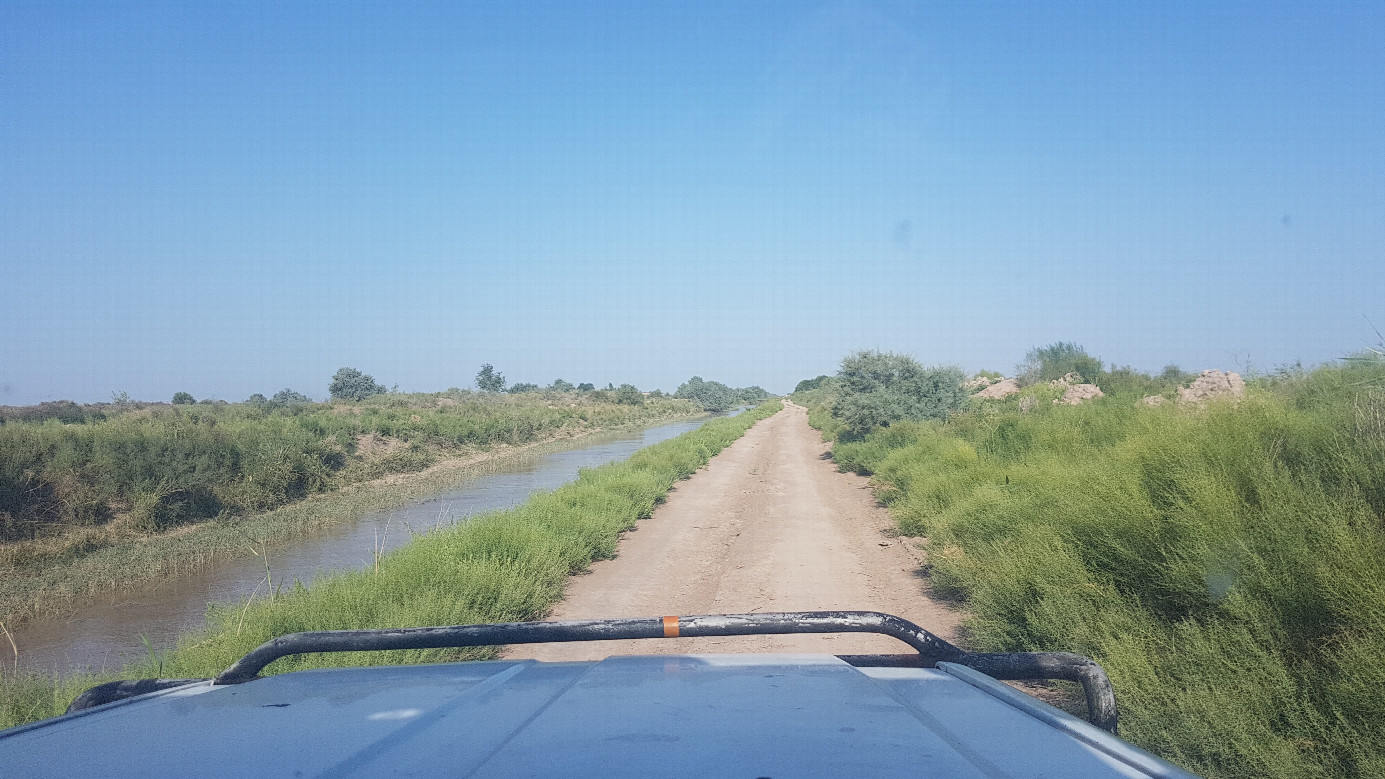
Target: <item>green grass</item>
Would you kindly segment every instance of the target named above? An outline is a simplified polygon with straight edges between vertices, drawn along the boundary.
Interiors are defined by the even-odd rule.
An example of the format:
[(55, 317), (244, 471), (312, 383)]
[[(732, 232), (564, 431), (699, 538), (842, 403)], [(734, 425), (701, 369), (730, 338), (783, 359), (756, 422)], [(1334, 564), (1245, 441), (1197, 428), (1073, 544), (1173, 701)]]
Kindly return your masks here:
[[(109, 675), (57, 677), (0, 672), (0, 728), (59, 714), (76, 695), (89, 686), (115, 678), (212, 676), (257, 645), (280, 634), (309, 630), (438, 625), (540, 619), (562, 595), (568, 577), (613, 554), (620, 534), (651, 513), (678, 479), (686, 479), (755, 423), (780, 409), (779, 401), (770, 401), (739, 416), (712, 420), (692, 432), (641, 450), (624, 462), (583, 471), (575, 482), (535, 497), (516, 509), (481, 515), (463, 524), (432, 532), (383, 557), (378, 568), (319, 579), (310, 587), (294, 586), (270, 597), (211, 609), (206, 630), (184, 638), (176, 649)], [(493, 649), (301, 656), (277, 661), (268, 671), (272, 673), (322, 666), (399, 663), (491, 657)]]
[(1200, 773), (1215, 777), (1385, 775), (1385, 517), (1385, 361), (1360, 360), (1346, 366), (1285, 374), (1254, 383), (1246, 401), (1201, 409), (1139, 406), (1124, 394), (1075, 407), (1053, 406), (1043, 386), (1027, 389), (1039, 401), (1030, 413), (1019, 413), (1019, 398), (982, 404), (944, 424), (902, 424), (833, 448), (839, 466), (872, 475), (903, 532), (927, 537), (936, 590), (966, 602), (970, 644), (986, 650), (1069, 650), (1091, 655), (1107, 668), (1119, 696), (1124, 737)]
[(72, 417), (80, 423), (64, 422), (64, 418), (0, 420), (0, 541), (31, 540), (102, 525), (120, 517), (137, 530), (156, 531), (187, 523), (246, 516), (386, 474), (421, 470), (440, 458), (503, 444), (521, 444), (559, 434), (695, 414), (699, 410), (687, 401), (662, 398), (637, 406), (592, 400), (578, 393), (527, 393), (523, 395), (494, 395), (451, 392), (431, 395), (377, 395), (359, 403), (305, 404), (274, 408), (256, 404), (162, 405), (132, 408), (107, 407), (108, 413)]

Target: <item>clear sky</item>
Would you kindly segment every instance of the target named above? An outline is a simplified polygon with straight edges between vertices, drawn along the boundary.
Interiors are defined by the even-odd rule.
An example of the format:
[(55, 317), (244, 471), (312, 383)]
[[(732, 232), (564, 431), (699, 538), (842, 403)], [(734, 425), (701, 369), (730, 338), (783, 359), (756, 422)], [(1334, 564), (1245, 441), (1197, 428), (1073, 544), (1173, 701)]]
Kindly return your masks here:
[(669, 390), (691, 375), (785, 392), (860, 347), (910, 353), (921, 361), (1009, 371), (1032, 346), (1070, 339), (1109, 362), (1155, 371), (1171, 361), (1191, 370), (1324, 362), (1377, 342), (1367, 319), (1385, 326), (1385, 2), (953, 3), (880, 2), (102, 3), (0, 2), (0, 405), (52, 400), (167, 399), (176, 391), (230, 400), (289, 387), (321, 399), (334, 370), (351, 365), (407, 392), (469, 386), (482, 361), (516, 381), (626, 382)]

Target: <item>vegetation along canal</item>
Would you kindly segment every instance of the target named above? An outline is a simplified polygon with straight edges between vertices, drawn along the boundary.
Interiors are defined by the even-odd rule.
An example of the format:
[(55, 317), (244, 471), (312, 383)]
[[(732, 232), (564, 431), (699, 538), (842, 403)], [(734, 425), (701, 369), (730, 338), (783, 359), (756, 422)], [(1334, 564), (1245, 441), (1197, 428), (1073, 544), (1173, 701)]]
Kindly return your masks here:
[(536, 491), (552, 489), (574, 479), (580, 469), (623, 460), (640, 449), (697, 428), (706, 418), (671, 423), (605, 437), (598, 443), (547, 454), (489, 475), (476, 477), (447, 492), (406, 507), (333, 527), (318, 534), (269, 548), (266, 555), (233, 559), (196, 575), (178, 577), (111, 594), (81, 606), (63, 617), (30, 621), (15, 632), (19, 668), (56, 673), (117, 668), (135, 658), (174, 644), (179, 635), (202, 625), (209, 603), (229, 604), (267, 597), (269, 588), (292, 587), (295, 580), (308, 583), (321, 573), (371, 566), (378, 553), (401, 546), (413, 536), (438, 525), (454, 523), (475, 514), (521, 504)]

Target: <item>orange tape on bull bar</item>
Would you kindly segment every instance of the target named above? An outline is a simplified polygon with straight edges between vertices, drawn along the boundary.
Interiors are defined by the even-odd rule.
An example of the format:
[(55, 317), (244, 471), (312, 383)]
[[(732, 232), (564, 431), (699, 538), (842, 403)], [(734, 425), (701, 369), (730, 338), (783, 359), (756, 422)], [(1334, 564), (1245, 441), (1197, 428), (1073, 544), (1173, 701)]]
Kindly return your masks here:
[(662, 618), (663, 626), (663, 633), (664, 637), (669, 638), (679, 637), (679, 617), (675, 616), (666, 616)]

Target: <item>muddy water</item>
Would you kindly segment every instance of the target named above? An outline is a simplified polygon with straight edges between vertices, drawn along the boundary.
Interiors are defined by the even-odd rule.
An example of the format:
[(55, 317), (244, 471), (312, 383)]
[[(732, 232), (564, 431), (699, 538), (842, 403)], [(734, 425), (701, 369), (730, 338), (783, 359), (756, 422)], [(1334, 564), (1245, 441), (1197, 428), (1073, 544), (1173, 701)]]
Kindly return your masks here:
[[(370, 567), (376, 550), (394, 549), (431, 527), (462, 521), (474, 514), (519, 505), (536, 491), (552, 489), (575, 479), (579, 470), (625, 459), (639, 449), (697, 428), (705, 419), (665, 424), (639, 431), (603, 436), (596, 443), (534, 457), (499, 472), (475, 477), (438, 496), (389, 512), (342, 524), (314, 536), (293, 540), (268, 550), (269, 570), (276, 587), (298, 580), (305, 584), (326, 573)], [(67, 616), (24, 624), (15, 634), (21, 668), (51, 672), (118, 668), (127, 662), (175, 645), (179, 635), (202, 625), (209, 603), (244, 603), (254, 592), (257, 598), (267, 593), (265, 557), (250, 557), (219, 563), (211, 570), (112, 594), (80, 606)]]

